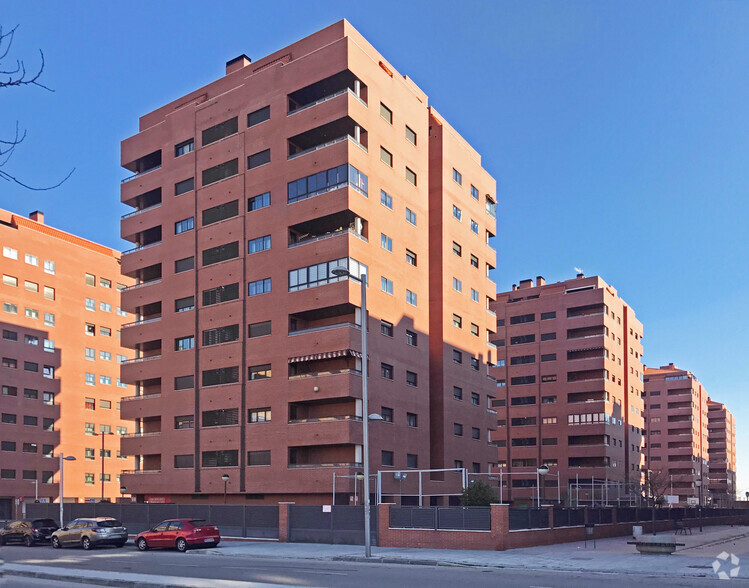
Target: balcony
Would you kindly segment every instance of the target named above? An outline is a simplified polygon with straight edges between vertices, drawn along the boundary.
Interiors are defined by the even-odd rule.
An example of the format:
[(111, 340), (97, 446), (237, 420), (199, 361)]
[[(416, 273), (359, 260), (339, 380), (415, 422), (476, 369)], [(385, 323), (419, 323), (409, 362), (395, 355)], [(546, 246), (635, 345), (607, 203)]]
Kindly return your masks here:
[(289, 248), (320, 241), (333, 237), (350, 234), (360, 239), (366, 243), (368, 234), (368, 224), (365, 220), (348, 210), (289, 226)]
[(322, 445), (289, 446), (289, 456), (288, 465), (289, 469), (300, 468), (361, 467), (361, 446), (349, 443), (334, 443)]
[(124, 167), (132, 172), (136, 172), (133, 175), (121, 180), (121, 183), (125, 183), (142, 176), (153, 171), (160, 169), (162, 164), (162, 155), (161, 150), (157, 150), (123, 166)]
[(306, 154), (311, 153), (343, 141), (350, 140), (366, 152), (368, 143), (366, 130), (362, 128), (350, 116), (339, 119), (297, 135), (288, 139), (288, 155), (287, 159), (291, 160)]
[(574, 318), (603, 315), (605, 312), (605, 306), (603, 303), (596, 304), (567, 308), (567, 318)]
[(120, 363), (123, 365), (129, 365), (161, 359), (161, 355), (159, 353), (158, 355), (154, 355), (146, 357), (142, 357), (131, 359), (126, 360)]
[(340, 95), (348, 93), (367, 106), (367, 88), (350, 70), (345, 70), (293, 92), (288, 95), (288, 117), (301, 111), (331, 100)]
[(135, 284), (131, 286), (125, 288), (120, 292), (128, 292), (149, 286), (158, 284), (162, 282), (161, 277), (156, 279), (152, 280)]
[(131, 475), (141, 475), (160, 474), (162, 470), (158, 469), (152, 469), (148, 470), (122, 470), (120, 474)]
[(160, 315), (159, 317), (144, 319), (124, 324), (120, 327), (123, 329), (152, 323), (156, 322), (161, 321), (162, 317)]

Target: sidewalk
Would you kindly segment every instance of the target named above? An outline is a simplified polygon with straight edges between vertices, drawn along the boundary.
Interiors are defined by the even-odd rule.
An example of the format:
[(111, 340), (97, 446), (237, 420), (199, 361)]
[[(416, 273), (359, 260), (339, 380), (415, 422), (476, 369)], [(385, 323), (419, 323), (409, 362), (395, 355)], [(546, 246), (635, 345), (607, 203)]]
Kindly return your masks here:
[[(632, 537), (620, 537), (597, 540), (595, 548), (592, 541), (569, 543), (501, 551), (446, 550), (385, 548), (372, 547), (373, 561), (384, 563), (469, 566), (530, 569), (544, 571), (582, 571), (677, 577), (715, 577), (711, 564), (721, 552), (733, 553), (745, 563), (737, 577), (749, 579), (749, 527), (704, 527), (702, 534), (696, 527), (691, 535), (678, 535), (678, 542), (685, 543), (674, 555), (645, 555), (637, 553), (634, 546), (626, 544)], [(363, 561), (363, 546), (292, 543), (239, 543), (227, 542), (216, 548), (190, 552), (196, 554), (206, 553), (228, 556), (248, 556), (347, 561)], [(731, 569), (729, 563), (721, 569)]]

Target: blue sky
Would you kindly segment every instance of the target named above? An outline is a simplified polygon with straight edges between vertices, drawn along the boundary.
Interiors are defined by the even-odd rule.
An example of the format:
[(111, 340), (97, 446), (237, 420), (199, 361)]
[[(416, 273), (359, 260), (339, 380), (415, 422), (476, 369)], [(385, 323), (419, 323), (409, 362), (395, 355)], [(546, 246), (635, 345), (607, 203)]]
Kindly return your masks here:
[(75, 167), (73, 177), (53, 192), (34, 193), (0, 182), (0, 207), (23, 213), (42, 208), (50, 224), (120, 249), (119, 218), (126, 210), (119, 202), (119, 182), (128, 172), (119, 167), (119, 141), (137, 132), (137, 117), (222, 75), (225, 62), (243, 52), (256, 59), (345, 17), (402, 73), (407, 74), (429, 95), (431, 103), (475, 146), (498, 183), (499, 208), (497, 284), (502, 291), (523, 278), (544, 275), (549, 282), (571, 278), (576, 266), (605, 278), (629, 302), (645, 325), (645, 361), (653, 367), (671, 362), (694, 372), (714, 399), (727, 403), (739, 422), (739, 489), (749, 491), (749, 409), (740, 401), (745, 390), (746, 335), (749, 330), (749, 241), (746, 236), (749, 187), (749, 10), (748, 2), (504, 2), (390, 2), (216, 2), (4, 2), (0, 25), (20, 25), (12, 53), (34, 67), (41, 47), (47, 60), (43, 80), (55, 93), (35, 88), (4, 90), (0, 96), (0, 138), (10, 134), (17, 118), (29, 135), (5, 169), (36, 185), (53, 184)]

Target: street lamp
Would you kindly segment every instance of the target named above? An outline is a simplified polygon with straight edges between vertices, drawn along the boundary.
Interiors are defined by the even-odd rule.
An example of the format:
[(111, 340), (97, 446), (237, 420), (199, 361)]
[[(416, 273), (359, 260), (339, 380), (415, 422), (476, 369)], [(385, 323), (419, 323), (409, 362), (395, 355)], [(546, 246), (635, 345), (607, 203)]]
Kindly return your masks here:
[(224, 504), (226, 504), (227, 500), (227, 484), (230, 478), (231, 477), (227, 474), (222, 474), (221, 478), (224, 483)]
[(60, 526), (64, 527), (63, 519), (64, 515), (63, 482), (63, 461), (73, 461), (77, 459), (73, 456), (66, 456), (64, 457), (62, 451), (59, 455), (59, 470), (60, 474), (59, 487), (60, 513)]
[(702, 525), (702, 485), (703, 483), (701, 478), (697, 478), (695, 481), (695, 486), (696, 484), (698, 490), (699, 502), (698, 508), (699, 514), (699, 518), (700, 532), (704, 531), (703, 530)]
[(101, 477), (100, 481), (101, 485), (101, 502), (104, 502), (104, 487), (105, 459), (104, 453), (105, 449), (104, 444), (105, 436), (110, 435), (115, 435), (111, 432), (103, 432), (103, 431), (95, 435), (101, 436), (101, 442), (102, 440), (100, 458), (101, 456)]
[(370, 516), (369, 471), (369, 442), (368, 427), (369, 423), (368, 402), (368, 394), (367, 337), (368, 321), (366, 299), (367, 276), (364, 272), (359, 276), (352, 275), (346, 267), (338, 266), (331, 270), (333, 275), (339, 277), (347, 277), (361, 284), (361, 320), (362, 342), (362, 414), (366, 416), (363, 420), (363, 444), (364, 494), (364, 522), (365, 544), (365, 558), (371, 557)]
[(394, 475), (394, 479), (398, 480), (399, 482), (399, 502), (402, 507), (402, 481), (406, 479), (407, 477), (407, 473), (403, 472), (395, 472)]
[(545, 464), (538, 467), (536, 472), (537, 474), (537, 507), (540, 508), (541, 504), (541, 498), (540, 483), (541, 477), (545, 476), (549, 471), (549, 467)]

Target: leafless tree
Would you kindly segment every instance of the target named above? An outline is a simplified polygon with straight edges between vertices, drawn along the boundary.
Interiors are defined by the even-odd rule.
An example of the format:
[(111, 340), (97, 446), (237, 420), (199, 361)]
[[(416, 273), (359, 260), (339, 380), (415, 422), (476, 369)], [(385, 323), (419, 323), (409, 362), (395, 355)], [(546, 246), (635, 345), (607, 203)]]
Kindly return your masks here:
[(647, 471), (645, 483), (648, 494), (654, 501), (654, 503), (661, 504), (665, 501), (664, 497), (669, 488), (670, 482), (670, 476), (668, 470), (660, 468), (662, 469), (652, 469)]
[[(26, 86), (36, 86), (53, 93), (53, 90), (41, 83), (40, 79), (45, 67), (44, 55), (40, 48), (40, 61), (39, 66), (29, 71), (22, 59), (7, 60), (12, 46), (15, 34), (18, 29), (18, 25), (7, 31), (0, 24), (0, 89), (5, 89)], [(16, 149), (26, 139), (26, 131), (21, 129), (18, 119), (16, 120), (14, 133), (9, 139), (0, 139), (0, 179), (17, 184), (30, 190), (41, 191), (50, 190), (59, 186), (67, 180), (76, 169), (71, 170), (66, 177), (54, 185), (46, 187), (35, 187), (23, 182), (14, 175), (3, 169), (14, 154)], [(11, 64), (6, 65), (9, 60)]]

